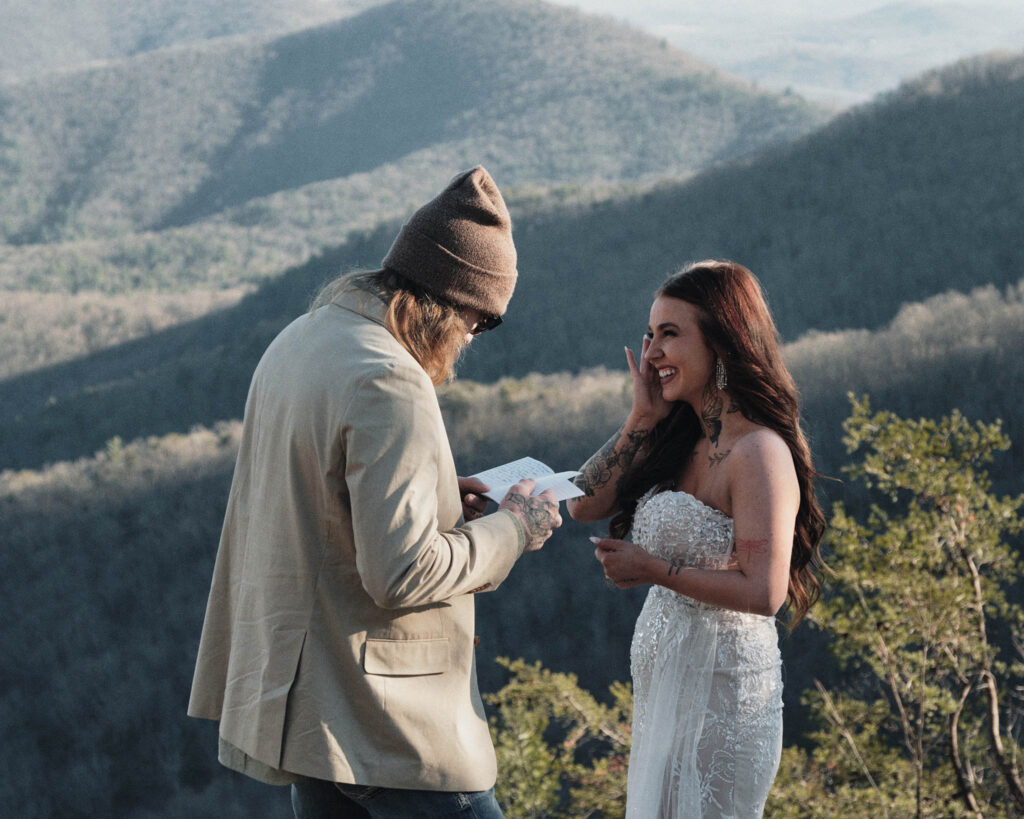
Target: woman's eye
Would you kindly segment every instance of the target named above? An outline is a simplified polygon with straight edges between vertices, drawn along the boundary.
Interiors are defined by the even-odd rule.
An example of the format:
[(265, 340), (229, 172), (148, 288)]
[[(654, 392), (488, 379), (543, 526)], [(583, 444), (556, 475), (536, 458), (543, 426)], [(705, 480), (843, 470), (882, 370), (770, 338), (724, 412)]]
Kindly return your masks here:
[(645, 333), (645, 337), (650, 340), (653, 340), (653, 332), (649, 331)]

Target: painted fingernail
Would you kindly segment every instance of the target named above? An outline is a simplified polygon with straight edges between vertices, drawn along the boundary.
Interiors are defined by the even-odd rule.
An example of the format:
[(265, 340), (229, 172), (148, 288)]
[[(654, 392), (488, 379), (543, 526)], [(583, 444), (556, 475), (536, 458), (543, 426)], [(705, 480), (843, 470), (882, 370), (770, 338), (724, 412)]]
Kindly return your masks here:
[(601, 538), (593, 536), (590, 536), (589, 539), (591, 542), (596, 544), (600, 542)]

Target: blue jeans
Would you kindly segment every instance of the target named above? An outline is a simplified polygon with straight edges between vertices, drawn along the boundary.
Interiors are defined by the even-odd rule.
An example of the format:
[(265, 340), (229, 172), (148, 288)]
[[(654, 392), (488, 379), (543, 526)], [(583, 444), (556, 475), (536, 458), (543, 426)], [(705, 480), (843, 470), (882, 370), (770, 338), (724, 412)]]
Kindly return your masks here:
[(502, 819), (503, 815), (492, 790), (476, 792), (460, 792), (411, 790), (343, 784), (314, 779), (305, 779), (291, 787), (292, 806), (296, 819), (348, 819), (352, 817), (371, 817), (375, 819), (439, 819), (443, 817), (478, 817), (482, 819)]

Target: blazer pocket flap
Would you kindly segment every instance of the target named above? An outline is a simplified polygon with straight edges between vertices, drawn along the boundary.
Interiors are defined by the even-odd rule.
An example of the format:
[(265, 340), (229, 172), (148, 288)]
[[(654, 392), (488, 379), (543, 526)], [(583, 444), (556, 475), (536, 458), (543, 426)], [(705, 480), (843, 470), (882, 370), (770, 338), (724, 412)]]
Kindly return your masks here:
[(449, 667), (449, 638), (438, 638), (405, 640), (370, 638), (366, 639), (364, 657), (364, 670), (369, 674), (396, 676), (413, 676), (445, 673)]

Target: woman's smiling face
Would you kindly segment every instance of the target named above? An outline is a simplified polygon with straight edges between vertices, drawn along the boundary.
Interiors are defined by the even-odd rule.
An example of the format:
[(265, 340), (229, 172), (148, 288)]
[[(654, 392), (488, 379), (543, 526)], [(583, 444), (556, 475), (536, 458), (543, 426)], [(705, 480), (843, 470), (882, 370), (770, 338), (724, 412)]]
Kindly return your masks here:
[(653, 368), (657, 374), (662, 388), (662, 397), (667, 401), (685, 401), (699, 411), (702, 393), (711, 380), (716, 356), (705, 340), (698, 323), (699, 311), (697, 307), (680, 299), (662, 295), (657, 297), (652, 305), (647, 336), (651, 340), (645, 356), (646, 366)]

